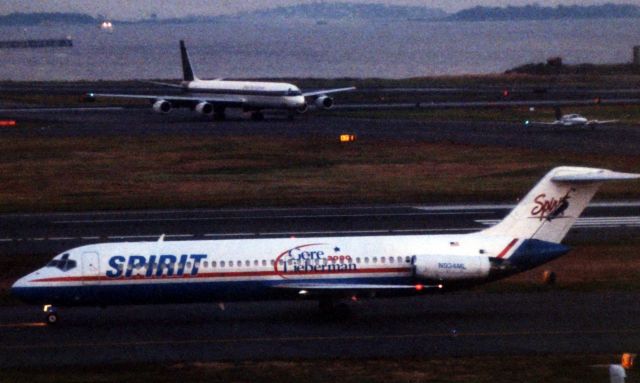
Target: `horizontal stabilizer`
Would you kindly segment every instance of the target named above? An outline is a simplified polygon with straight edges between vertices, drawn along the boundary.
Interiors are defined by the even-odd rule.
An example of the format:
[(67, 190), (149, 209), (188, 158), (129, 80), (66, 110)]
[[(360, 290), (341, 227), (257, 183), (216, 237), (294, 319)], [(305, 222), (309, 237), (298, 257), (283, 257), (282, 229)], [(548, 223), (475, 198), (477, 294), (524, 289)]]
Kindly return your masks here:
[(553, 182), (568, 182), (572, 183), (593, 182), (599, 182), (636, 179), (640, 178), (640, 174), (619, 172), (603, 169), (589, 169), (586, 171), (582, 168), (570, 168), (557, 171), (550, 180)]

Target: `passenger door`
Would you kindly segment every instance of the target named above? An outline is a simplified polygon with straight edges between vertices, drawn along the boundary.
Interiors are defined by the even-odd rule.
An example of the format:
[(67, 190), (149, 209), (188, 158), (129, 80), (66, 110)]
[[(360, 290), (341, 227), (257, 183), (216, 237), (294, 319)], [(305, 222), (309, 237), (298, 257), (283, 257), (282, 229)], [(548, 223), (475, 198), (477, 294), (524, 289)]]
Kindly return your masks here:
[(84, 252), (82, 255), (82, 270), (83, 280), (83, 284), (95, 284), (97, 281), (97, 279), (89, 278), (85, 277), (95, 277), (99, 276), (100, 272), (99, 261), (99, 256), (97, 252)]

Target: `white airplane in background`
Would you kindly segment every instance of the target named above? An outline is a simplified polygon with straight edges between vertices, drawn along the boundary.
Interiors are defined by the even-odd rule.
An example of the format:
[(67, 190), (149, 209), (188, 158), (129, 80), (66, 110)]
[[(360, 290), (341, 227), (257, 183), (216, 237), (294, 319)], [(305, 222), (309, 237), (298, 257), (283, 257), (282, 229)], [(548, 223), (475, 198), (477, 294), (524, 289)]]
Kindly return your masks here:
[(155, 83), (160, 85), (179, 88), (185, 92), (181, 95), (148, 95), (97, 93), (88, 93), (85, 98), (90, 102), (100, 97), (111, 98), (140, 99), (149, 100), (152, 104), (152, 108), (155, 112), (163, 114), (169, 113), (173, 108), (187, 107), (203, 115), (210, 115), (219, 120), (225, 119), (225, 108), (240, 108), (251, 113), (252, 119), (261, 121), (264, 117), (262, 110), (269, 109), (287, 110), (291, 119), (295, 113), (305, 113), (308, 108), (308, 98), (312, 99), (313, 104), (320, 109), (330, 109), (333, 105), (333, 100), (329, 94), (354, 90), (356, 87), (350, 87), (303, 92), (294, 84), (275, 82), (240, 81), (229, 81), (221, 79), (209, 80), (201, 80), (195, 74), (183, 40), (180, 44), (183, 74), (183, 80), (180, 85), (161, 83)]
[(589, 126), (593, 127), (597, 125), (615, 123), (620, 121), (618, 120), (590, 120), (583, 116), (578, 114), (568, 114), (562, 115), (562, 114), (559, 108), (555, 108), (555, 114), (556, 120), (551, 122), (544, 122), (530, 121), (528, 120), (524, 123), (527, 125), (550, 125), (573, 126)]
[(127, 242), (94, 244), (71, 249), (57, 256), (45, 266), (17, 280), (10, 289), (13, 295), (28, 303), (44, 305), (47, 324), (58, 322), (57, 306), (147, 304), (283, 299), (313, 299), (319, 301), (321, 309), (331, 311), (338, 300), (378, 297), (407, 296), (450, 291), (497, 280), (542, 265), (568, 252), (569, 248), (560, 243), (602, 183), (606, 181), (638, 179), (640, 174), (622, 173), (601, 169), (578, 167), (559, 167), (551, 170), (542, 179), (499, 224), (476, 233), (449, 235), (419, 235), (213, 240), (163, 241), (163, 236), (156, 242)]

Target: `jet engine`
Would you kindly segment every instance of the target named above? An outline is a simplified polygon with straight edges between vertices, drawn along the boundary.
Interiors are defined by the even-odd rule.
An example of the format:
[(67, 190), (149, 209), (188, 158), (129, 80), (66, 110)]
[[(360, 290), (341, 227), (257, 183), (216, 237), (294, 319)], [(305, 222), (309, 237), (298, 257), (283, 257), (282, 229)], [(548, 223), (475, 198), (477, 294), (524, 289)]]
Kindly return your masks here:
[(416, 256), (415, 271), (416, 277), (431, 280), (455, 280), (459, 281), (464, 280), (474, 280), (488, 277), (491, 267), (490, 261), (488, 257), (476, 256), (432, 255)]
[(198, 103), (195, 107), (195, 111), (200, 114), (205, 115), (210, 115), (214, 112), (214, 108), (212, 104), (203, 101), (203, 102)]
[(317, 108), (322, 109), (330, 109), (333, 105), (333, 98), (329, 97), (330, 96), (322, 95), (324, 96), (320, 96), (315, 99), (315, 104)]
[(155, 101), (152, 108), (153, 108), (154, 112), (158, 113), (163, 114), (169, 113), (171, 111), (172, 107), (171, 103), (165, 100), (159, 100)]

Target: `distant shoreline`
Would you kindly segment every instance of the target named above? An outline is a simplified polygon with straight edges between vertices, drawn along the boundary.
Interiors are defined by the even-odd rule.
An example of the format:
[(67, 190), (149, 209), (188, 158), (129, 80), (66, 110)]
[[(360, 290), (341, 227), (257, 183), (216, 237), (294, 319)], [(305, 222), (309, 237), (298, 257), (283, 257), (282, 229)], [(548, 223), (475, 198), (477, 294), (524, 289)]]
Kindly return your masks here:
[[(160, 18), (155, 15), (149, 18), (134, 20), (126, 20), (110, 19), (115, 24), (175, 24), (212, 23), (243, 20), (272, 20), (276, 18), (307, 20), (325, 25), (331, 22), (366, 20), (422, 22), (436, 21), (457, 22), (510, 21), (580, 20), (603, 19), (640, 18), (640, 6), (631, 4), (608, 4), (586, 6), (578, 5), (550, 7), (535, 5), (499, 7), (478, 6), (453, 13), (446, 13), (440, 9), (421, 6), (406, 6), (371, 4), (335, 3), (302, 4), (233, 14), (209, 16), (189, 16), (173, 18)], [(18, 12), (0, 16), (0, 26), (34, 26), (52, 24), (87, 25), (98, 24), (105, 21), (104, 17), (78, 13), (41, 12), (37, 13), (25, 13)]]

